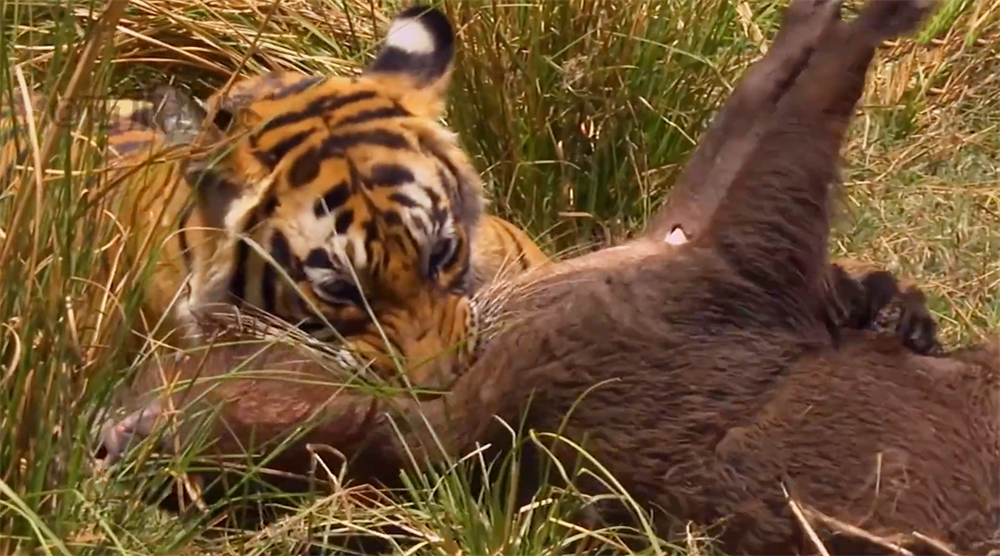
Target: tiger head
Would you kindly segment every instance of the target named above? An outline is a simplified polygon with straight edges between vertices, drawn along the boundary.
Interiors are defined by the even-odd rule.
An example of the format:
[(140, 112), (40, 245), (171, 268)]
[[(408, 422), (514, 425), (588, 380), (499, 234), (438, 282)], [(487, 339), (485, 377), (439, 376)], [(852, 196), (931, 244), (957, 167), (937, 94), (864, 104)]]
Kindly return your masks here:
[[(391, 23), (384, 48), (358, 77), (315, 77), (279, 71), (239, 82), (209, 99), (200, 137), (209, 155), (192, 159), (185, 168), (185, 180), (193, 186), (201, 224), (250, 239), (233, 241), (192, 290), (192, 306), (235, 298), (315, 333), (331, 326), (356, 345), (387, 354), (382, 334), (406, 361), (407, 377), (419, 384), (436, 384), (473, 349), (475, 315), (470, 303), (472, 280), (470, 245), (483, 205), (481, 180), (454, 134), (440, 123), (453, 65), (455, 34), (442, 12), (415, 6), (398, 14)], [(183, 135), (167, 123), (174, 137)]]

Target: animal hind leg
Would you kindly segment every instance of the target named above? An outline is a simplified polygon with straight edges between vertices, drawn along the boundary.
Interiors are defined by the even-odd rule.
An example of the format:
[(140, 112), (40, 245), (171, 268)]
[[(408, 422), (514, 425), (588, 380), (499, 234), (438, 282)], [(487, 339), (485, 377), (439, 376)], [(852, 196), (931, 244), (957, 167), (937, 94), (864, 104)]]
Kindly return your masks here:
[[(688, 242), (699, 235), (725, 195), (736, 173), (744, 164), (772, 118), (777, 105), (804, 69), (820, 41), (832, 26), (848, 27), (840, 18), (839, 1), (793, 1), (785, 12), (782, 24), (767, 54), (747, 70), (700, 140), (666, 202), (653, 219), (645, 234), (657, 240), (676, 244)], [(833, 263), (830, 268), (829, 289), (822, 315), (835, 342), (839, 341), (842, 328), (861, 330), (876, 328), (876, 319), (888, 310), (900, 312), (893, 331), (909, 349), (921, 354), (931, 353), (939, 349), (936, 337), (936, 323), (926, 308), (922, 294), (918, 290), (900, 291), (895, 278), (886, 271), (873, 272), (858, 280)]]
[(830, 226), (830, 188), (839, 182), (838, 157), (850, 118), (863, 90), (867, 69), (881, 41), (911, 30), (930, 12), (935, 2), (912, 0), (869, 0), (860, 16), (849, 28), (834, 27), (823, 37), (823, 42), (789, 92), (781, 100), (775, 114), (711, 220), (705, 234), (695, 242), (715, 249), (739, 274), (774, 299), (785, 317), (794, 316), (795, 321), (812, 322), (822, 309), (818, 306), (824, 298), (823, 278), (829, 267), (827, 242)]
[(759, 140), (779, 101), (790, 88), (806, 66), (822, 37), (832, 25), (846, 25), (840, 18), (840, 0), (793, 1), (785, 12), (781, 26), (765, 56), (746, 70), (734, 90), (699, 141), (665, 204), (652, 220), (646, 233), (659, 239), (676, 234), (679, 227), (684, 241), (691, 241), (700, 234), (724, 196), (736, 173), (745, 163), (748, 156)]

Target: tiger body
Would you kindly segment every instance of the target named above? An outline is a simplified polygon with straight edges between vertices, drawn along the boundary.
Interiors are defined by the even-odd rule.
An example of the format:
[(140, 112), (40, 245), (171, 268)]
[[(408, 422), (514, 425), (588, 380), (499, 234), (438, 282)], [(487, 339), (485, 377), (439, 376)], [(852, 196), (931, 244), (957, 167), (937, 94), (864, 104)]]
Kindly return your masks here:
[(186, 339), (202, 310), (243, 305), (259, 308), (321, 337), (334, 331), (362, 353), (376, 358), (379, 369), (396, 367), (389, 357), (393, 347), (402, 357), (408, 380), (423, 386), (443, 386), (476, 346), (476, 315), (469, 301), (478, 285), (544, 264), (549, 260), (525, 233), (502, 219), (483, 214), (482, 181), (452, 132), (439, 123), (452, 65), (455, 35), (442, 13), (417, 6), (400, 13), (390, 27), (386, 47), (360, 77), (314, 77), (290, 72), (275, 72), (243, 80), (207, 99), (208, 110), (175, 98), (154, 99), (161, 109), (130, 114), (109, 127), (109, 142), (120, 148), (108, 161), (119, 168), (168, 148), (184, 150), (184, 155), (150, 164), (120, 188), (133, 231), (161, 245), (143, 306), (149, 322), (161, 320), (163, 333), (179, 330)]
[[(105, 128), (106, 144), (96, 145), (93, 133), (76, 134), (72, 146), (75, 168), (81, 157), (95, 152), (105, 165), (91, 176), (88, 196), (100, 196), (107, 191), (102, 204), (112, 215), (126, 245), (120, 251), (124, 256), (118, 265), (135, 274), (143, 271), (144, 260), (154, 259), (152, 283), (157, 284), (181, 284), (186, 270), (180, 265), (172, 264), (171, 251), (176, 249), (175, 242), (166, 241), (176, 230), (176, 215), (183, 213), (188, 203), (188, 188), (181, 181), (179, 158), (183, 153), (169, 142), (168, 138), (144, 124), (152, 107), (148, 101), (115, 99), (107, 101), (104, 107), (91, 106), (90, 119)], [(13, 194), (24, 185), (25, 177), (20, 171), (21, 166), (33, 166), (32, 154), (27, 135), (28, 112), (32, 112), (36, 127), (45, 98), (37, 93), (31, 95), (29, 107), (18, 96), (3, 114), (4, 141), (0, 156), (0, 168), (4, 168), (4, 193)], [(170, 310), (176, 290), (154, 286), (146, 289), (135, 332), (128, 349), (137, 349), (150, 336), (162, 342), (177, 337), (177, 322)], [(95, 314), (88, 321), (98, 318), (96, 304), (87, 299), (85, 313)], [(101, 318), (117, 318), (119, 309), (106, 307)]]

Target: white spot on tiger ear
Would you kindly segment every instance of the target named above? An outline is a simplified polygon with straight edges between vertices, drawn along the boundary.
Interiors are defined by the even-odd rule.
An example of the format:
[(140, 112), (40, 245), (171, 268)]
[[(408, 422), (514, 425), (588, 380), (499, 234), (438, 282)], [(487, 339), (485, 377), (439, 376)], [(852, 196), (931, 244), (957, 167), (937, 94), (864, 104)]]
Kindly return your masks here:
[(686, 235), (679, 226), (674, 228), (665, 238), (665, 242), (671, 245), (681, 245), (687, 243), (688, 239)]
[(430, 29), (417, 19), (407, 18), (401, 18), (392, 22), (388, 31), (386, 41), (387, 47), (399, 49), (411, 54), (423, 55), (433, 53), (435, 49), (436, 43)]

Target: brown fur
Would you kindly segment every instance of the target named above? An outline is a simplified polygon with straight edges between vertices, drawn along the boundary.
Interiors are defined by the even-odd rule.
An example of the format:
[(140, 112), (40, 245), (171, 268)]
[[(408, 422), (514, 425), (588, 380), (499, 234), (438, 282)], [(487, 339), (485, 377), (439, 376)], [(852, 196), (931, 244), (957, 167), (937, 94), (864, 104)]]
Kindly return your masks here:
[[(792, 90), (781, 101), (771, 122), (704, 229), (690, 244), (675, 249), (648, 238), (558, 264), (501, 303), (506, 322), (477, 362), (455, 385), (449, 398), (423, 404), (400, 398), (393, 404), (315, 384), (297, 386), (260, 380), (227, 381), (209, 393), (208, 404), (222, 411), (228, 429), (217, 428), (218, 451), (242, 453), (252, 430), (257, 440), (278, 439), (317, 409), (333, 415), (271, 465), (304, 473), (310, 464), (305, 442), (331, 444), (356, 462), (356, 479), (392, 483), (407, 460), (388, 420), (390, 414), (411, 418), (406, 440), (421, 462), (441, 460), (415, 414), (421, 413), (439, 434), (447, 454), (460, 455), (487, 441), (502, 450), (509, 433), (493, 416), (515, 424), (527, 407), (526, 424), (537, 431), (561, 430), (603, 464), (643, 507), (654, 511), (656, 532), (669, 537), (688, 519), (704, 526), (725, 520), (718, 532), (722, 549), (728, 553), (789, 554), (812, 550), (788, 507), (782, 485), (804, 505), (879, 534), (919, 532), (953, 544), (959, 553), (984, 553), (997, 544), (1000, 474), (997, 416), (1000, 412), (1000, 349), (993, 345), (934, 359), (910, 353), (897, 340), (850, 331), (835, 348), (819, 315), (821, 276), (827, 271), (828, 184), (836, 182), (836, 158), (850, 114), (862, 90), (866, 69), (881, 38), (912, 28), (922, 11), (909, 1), (872, 0), (850, 33), (832, 29)], [(297, 348), (274, 346), (254, 367), (294, 369), (319, 379), (325, 371), (316, 362), (295, 362)], [(206, 372), (220, 376), (254, 352), (245, 346), (209, 351)], [(854, 555), (872, 547), (819, 530), (832, 552)], [(602, 507), (601, 516), (613, 522), (630, 520), (618, 507)], [(170, 370), (188, 378), (201, 367), (188, 359)], [(574, 453), (557, 446), (554, 453), (571, 467)], [(601, 488), (583, 479), (578, 486), (593, 493)], [(837, 14), (829, 4), (818, 2), (816, 10)]]
[[(641, 502), (652, 493), (692, 501), (677, 516), (704, 522), (725, 516), (735, 531), (764, 528), (756, 534), (795, 543), (803, 542), (784, 502), (777, 475), (788, 474), (786, 487), (802, 502), (841, 519), (886, 534), (916, 531), (955, 543), (967, 553), (986, 553), (987, 547), (974, 546), (998, 524), (998, 433), (1000, 350), (995, 343), (937, 358), (911, 354), (893, 340), (867, 332), (850, 332), (840, 351), (827, 351), (799, 359), (787, 379), (756, 397), (734, 404), (734, 388), (720, 391), (718, 380), (693, 381), (691, 376), (680, 377), (682, 391), (675, 385), (637, 400), (635, 392), (649, 392), (658, 363), (671, 354), (644, 346), (645, 354), (657, 357), (633, 375), (618, 373), (622, 381), (591, 393), (567, 435), (575, 439), (591, 425), (588, 449), (603, 461)], [(516, 420), (517, 408), (506, 395), (524, 390), (524, 380), (572, 379), (568, 366), (547, 366), (525, 376), (503, 371), (510, 358), (476, 368), (460, 385), (450, 406), (420, 404), (403, 396), (388, 401), (345, 389), (316, 358), (291, 345), (245, 345), (213, 349), (168, 366), (162, 378), (150, 372), (138, 388), (150, 391), (176, 379), (202, 374), (194, 389), (173, 395), (172, 403), (191, 411), (206, 405), (220, 411), (225, 423), (214, 431), (214, 454), (244, 453), (252, 436), (260, 453), (266, 453), (315, 412), (319, 424), (267, 466), (306, 477), (311, 467), (307, 443), (333, 446), (348, 458), (351, 481), (398, 486), (397, 473), (408, 466), (407, 449), (420, 461), (441, 461), (441, 453), (420, 448), (436, 445), (418, 424), (423, 413), (454, 455), (471, 452), (476, 441), (505, 441), (505, 431), (462, 426), (466, 417), (483, 415), (484, 407)], [(537, 430), (550, 430), (571, 395), (552, 400), (553, 388), (542, 388), (530, 422)], [(247, 379), (215, 383), (211, 380), (244, 365), (246, 369), (292, 373), (289, 383)], [(749, 553), (776, 554), (786, 550), (758, 539), (734, 541)], [(663, 419), (663, 410), (635, 415), (639, 402), (680, 409), (681, 418)], [(858, 554), (865, 543), (824, 539), (839, 554)], [(271, 484), (290, 492), (304, 489), (305, 481), (273, 477)], [(409, 420), (416, 429), (401, 442), (390, 423), (390, 414), (402, 428)], [(692, 420), (699, 415), (707, 429), (693, 436)], [(730, 428), (715, 420), (715, 411), (729, 416)], [(202, 403), (186, 408), (186, 402), (206, 395)], [(205, 498), (217, 501), (224, 491), (209, 492)], [(172, 496), (166, 507), (177, 510), (178, 498)], [(577, 380), (569, 390), (578, 394), (583, 385)], [(635, 261), (624, 251), (619, 263)], [(628, 338), (622, 349), (638, 349)], [(618, 403), (624, 395), (636, 405)], [(635, 431), (637, 422), (651, 431)], [(449, 437), (449, 422), (458, 434)], [(151, 433), (152, 421), (141, 432)]]
[(824, 29), (806, 24), (811, 12), (805, 9), (792, 9), (785, 15), (785, 21), (775, 37), (766, 56), (746, 70), (736, 87), (701, 138), (672, 189), (666, 203), (649, 222), (644, 235), (663, 238), (676, 228), (681, 228), (689, 240), (701, 234), (704, 227), (723, 199), (738, 170), (742, 167), (757, 144), (779, 101), (792, 86), (809, 59)]
[[(749, 68), (699, 141), (666, 202), (652, 219), (643, 235), (647, 237), (663, 239), (680, 230), (687, 242), (700, 235), (725, 196), (737, 173), (758, 144), (779, 102), (793, 85), (814, 51), (824, 28), (807, 24), (812, 13), (804, 3), (789, 10), (767, 54)], [(927, 309), (923, 293), (916, 286), (899, 284), (892, 274), (876, 269), (863, 269), (856, 261), (843, 260), (831, 265), (825, 284), (827, 290), (821, 310), (835, 339), (841, 328), (893, 330), (911, 350), (928, 355), (941, 351), (936, 336), (936, 323)]]

